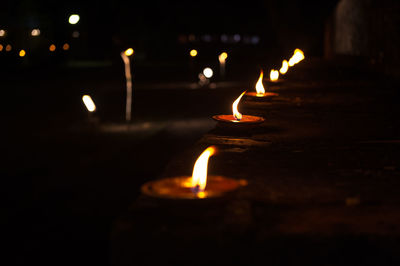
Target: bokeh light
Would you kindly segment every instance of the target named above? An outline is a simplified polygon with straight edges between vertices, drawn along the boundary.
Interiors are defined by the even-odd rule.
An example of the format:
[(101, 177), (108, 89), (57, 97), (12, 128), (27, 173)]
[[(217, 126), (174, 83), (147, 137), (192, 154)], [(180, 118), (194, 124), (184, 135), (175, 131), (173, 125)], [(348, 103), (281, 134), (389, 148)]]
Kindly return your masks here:
[(41, 32), (40, 33), (40, 29), (36, 28), (31, 31), (31, 36), (38, 37), (36, 36), (40, 36)]
[(52, 52), (54, 52), (56, 50), (56, 46), (53, 44), (52, 43), (49, 47), (49, 51)]
[(70, 49), (70, 45), (67, 43), (65, 43), (62, 48), (64, 49), (62, 50), (66, 50), (65, 51)]
[(86, 107), (89, 112), (94, 112), (96, 109), (96, 107), (92, 99), (89, 95), (84, 95), (82, 98), (82, 100), (84, 103)]
[(197, 50), (193, 49), (190, 51), (190, 56), (192, 57), (196, 57), (198, 53)]
[(204, 67), (203, 73), (206, 78), (211, 78), (213, 75), (213, 70), (211, 68), (207, 67), (205, 69)]
[(125, 50), (125, 52), (124, 52), (126, 56), (130, 56), (133, 55), (134, 51), (132, 48), (127, 48), (129, 49)]
[(70, 15), (70, 16), (68, 20), (69, 24), (74, 25), (78, 23), (80, 19), (80, 16), (77, 14), (74, 14)]

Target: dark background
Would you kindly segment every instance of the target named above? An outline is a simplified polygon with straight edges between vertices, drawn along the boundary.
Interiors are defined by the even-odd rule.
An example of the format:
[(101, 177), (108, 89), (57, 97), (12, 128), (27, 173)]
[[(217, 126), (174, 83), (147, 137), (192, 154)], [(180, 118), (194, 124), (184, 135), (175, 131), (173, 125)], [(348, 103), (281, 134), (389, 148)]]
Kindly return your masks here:
[[(23, 62), (15, 62), (11, 59), (6, 63), (39, 65), (59, 63), (74, 59), (79, 60), (119, 60), (119, 51), (132, 47), (137, 53), (137, 60), (181, 62), (187, 60), (188, 49), (203, 48), (202, 57), (213, 57), (222, 50), (236, 53), (240, 56), (264, 62), (266, 58), (279, 61), (281, 55), (290, 56), (295, 48), (300, 47), (311, 56), (321, 56), (323, 52), (323, 33), (327, 17), (332, 11), (337, 1), (247, 1), (243, 2), (221, 1), (189, 1), (183, 2), (159, 1), (104, 1), (100, 3), (96, 1), (4, 1), (0, 13), (0, 26), (9, 32), (1, 41), (3, 45), (8, 42), (13, 43), (15, 53), (20, 49), (28, 50)], [(72, 48), (66, 53), (59, 49), (49, 57), (48, 47), (52, 42), (58, 47), (67, 42)], [(78, 13), (82, 19), (75, 25), (68, 25), (69, 14)], [(29, 33), (34, 28), (40, 28), (42, 33), (39, 37), (32, 38)], [(80, 32), (79, 38), (72, 38), (71, 33), (76, 30)], [(226, 35), (227, 41), (221, 42), (222, 35)], [(239, 35), (238, 39), (232, 38), (235, 34)]]
[[(0, 40), (0, 45), (12, 44), (12, 51), (0, 51), (0, 72), (3, 166), (0, 170), (6, 197), (4, 223), (7, 265), (109, 265), (110, 229), (115, 218), (125, 212), (140, 192), (140, 185), (159, 176), (168, 162), (194, 143), (216, 125), (209, 119), (212, 115), (229, 111), (231, 103), (243, 89), (253, 87), (261, 69), (279, 68), (282, 59), (288, 59), (297, 47), (305, 52), (306, 60), (332, 60), (333, 64), (344, 55), (337, 52), (333, 35), (339, 34), (332, 23), (338, 2), (355, 4), (356, 8), (349, 8), (349, 18), (360, 13), (365, 14), (360, 24), (349, 22), (349, 28), (363, 29), (370, 38), (361, 54), (355, 48), (345, 55), (351, 62), (376, 71), (397, 75), (399, 34), (393, 27), (399, 20), (396, 11), (400, 9), (397, 1), (365, 1), (365, 6), (355, 1), (314, 0), (214, 1), (21, 1), (5, 0), (0, 5), (0, 28), (8, 31)], [(125, 77), (120, 52), (131, 46), (135, 51), (131, 64), (133, 73), (134, 95), (132, 129), (124, 132)], [(188, 89), (199, 80), (197, 75), (206, 66), (211, 66), (215, 72), (212, 82), (217, 82), (217, 89), (204, 88)], [(97, 104), (98, 110), (90, 119), (81, 101), (81, 96), (88, 92)], [(225, 80), (219, 75), (217, 56), (223, 51), (229, 52)], [(361, 80), (371, 72), (342, 72), (342, 77), (358, 74), (357, 78)], [(74, 13), (81, 16), (77, 25), (68, 25), (68, 16)], [(40, 28), (41, 35), (36, 37), (29, 36), (33, 28)], [(189, 51), (194, 48), (200, 53), (195, 59), (189, 57)], [(65, 42), (71, 45), (68, 51), (60, 49)], [(21, 58), (18, 54), (20, 49), (26, 50), (26, 56)], [(56, 45), (56, 52), (49, 52), (50, 43)], [(72, 38), (73, 31), (79, 31), (79, 38)], [(350, 40), (364, 40), (351, 34)], [(100, 130), (101, 126), (107, 126), (108, 131)], [(378, 31), (370, 25), (379, 25)], [(336, 82), (336, 73), (330, 76)]]

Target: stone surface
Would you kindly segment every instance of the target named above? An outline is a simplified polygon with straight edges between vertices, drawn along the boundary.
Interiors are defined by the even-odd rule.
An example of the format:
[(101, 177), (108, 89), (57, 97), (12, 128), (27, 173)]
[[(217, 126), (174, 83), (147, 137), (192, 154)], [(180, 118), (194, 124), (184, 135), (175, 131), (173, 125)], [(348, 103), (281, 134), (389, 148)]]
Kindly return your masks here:
[(400, 170), (398, 161), (400, 157), (398, 116), (400, 111), (397, 104), (398, 88), (392, 83), (373, 78), (365, 79), (341, 79), (333, 82), (328, 79), (313, 79), (313, 75), (335, 73), (335, 68), (329, 67), (324, 70), (315, 70), (314, 74), (301, 76), (304, 69), (313, 69), (314, 64), (305, 62), (296, 75), (292, 74), (292, 81), (274, 90), (281, 95), (272, 101), (250, 101), (245, 97), (238, 107), (245, 114), (265, 116), (266, 121), (258, 127), (247, 130), (235, 131), (230, 128), (217, 127), (207, 133), (192, 147), (173, 159), (159, 178), (182, 175), (190, 175), (195, 159), (208, 145), (216, 145), (220, 152), (209, 160), (209, 173), (248, 181), (248, 185), (235, 193), (219, 200), (189, 201), (167, 201), (141, 196), (132, 204), (131, 209), (114, 222), (111, 248), (113, 262), (117, 265), (200, 265), (204, 264), (219, 265), (395, 265), (400, 262), (399, 250), (400, 222), (400, 198), (398, 193)]

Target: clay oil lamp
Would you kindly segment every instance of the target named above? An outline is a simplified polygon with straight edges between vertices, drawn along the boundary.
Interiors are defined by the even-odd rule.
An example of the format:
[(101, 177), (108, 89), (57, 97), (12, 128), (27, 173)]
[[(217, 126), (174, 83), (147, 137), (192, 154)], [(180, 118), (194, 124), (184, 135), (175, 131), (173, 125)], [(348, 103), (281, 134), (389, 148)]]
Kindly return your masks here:
[(263, 99), (270, 99), (276, 96), (278, 96), (278, 94), (273, 92), (266, 92), (262, 82), (263, 80), (263, 72), (262, 69), (258, 80), (255, 87), (256, 91), (248, 92), (246, 93), (246, 97), (256, 98)]
[(179, 200), (201, 200), (209, 198), (217, 198), (222, 197), (247, 184), (247, 181), (243, 180), (238, 180), (222, 176), (207, 176), (209, 158), (216, 153), (216, 146), (210, 146), (201, 153), (194, 165), (192, 176), (179, 176), (161, 179), (145, 183), (141, 188), (142, 193), (148, 196), (159, 198)]
[(212, 118), (218, 122), (220, 126), (225, 126), (237, 128), (248, 128), (246, 127), (252, 126), (263, 123), (265, 120), (263, 117), (250, 115), (242, 115), (238, 110), (238, 105), (241, 99), (246, 92), (245, 90), (233, 103), (232, 106), (232, 115), (214, 115)]

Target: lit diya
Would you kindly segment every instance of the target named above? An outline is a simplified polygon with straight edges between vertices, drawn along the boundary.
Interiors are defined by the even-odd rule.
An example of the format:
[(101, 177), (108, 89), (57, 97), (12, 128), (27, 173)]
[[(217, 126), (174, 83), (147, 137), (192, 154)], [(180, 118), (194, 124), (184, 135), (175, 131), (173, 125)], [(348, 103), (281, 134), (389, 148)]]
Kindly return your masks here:
[(243, 96), (246, 92), (245, 90), (233, 103), (232, 106), (233, 115), (216, 115), (212, 117), (215, 121), (222, 122), (226, 124), (237, 125), (250, 125), (259, 124), (265, 121), (266, 120), (262, 117), (249, 115), (243, 115), (239, 112), (237, 107), (238, 107), (239, 102)]
[(256, 91), (257, 92), (247, 92), (246, 95), (247, 96), (265, 98), (269, 98), (274, 97), (279, 95), (276, 93), (270, 92), (266, 92), (262, 82), (263, 80), (263, 73), (262, 69), (258, 80), (255, 87)]
[(207, 178), (208, 159), (217, 152), (215, 146), (210, 146), (199, 156), (194, 165), (192, 176), (181, 176), (162, 179), (145, 183), (141, 188), (142, 193), (146, 195), (159, 198), (176, 199), (199, 199), (220, 197), (227, 193), (235, 190), (242, 186), (247, 185), (247, 181), (243, 180), (237, 180), (221, 176), (211, 176)]

